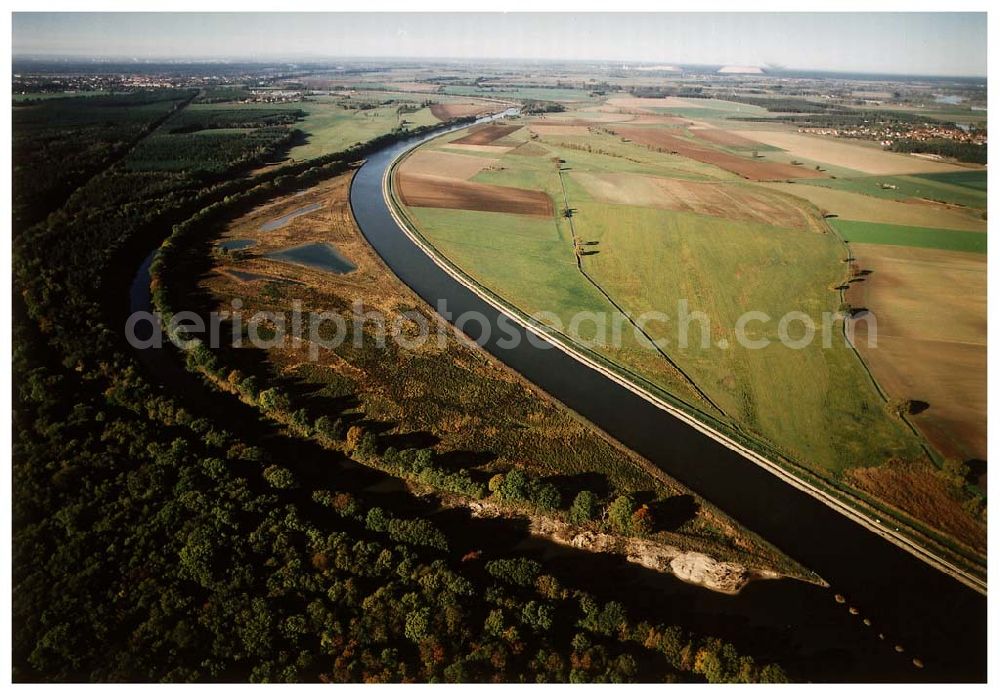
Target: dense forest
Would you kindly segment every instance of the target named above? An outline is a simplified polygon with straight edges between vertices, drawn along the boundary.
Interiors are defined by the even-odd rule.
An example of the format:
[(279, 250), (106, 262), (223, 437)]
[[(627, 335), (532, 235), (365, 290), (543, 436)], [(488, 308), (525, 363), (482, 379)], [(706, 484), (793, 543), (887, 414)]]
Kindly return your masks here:
[(196, 96), (197, 90), (160, 90), (101, 96), (67, 98), (15, 103), (12, 118), (14, 137), (12, 146), (14, 203), (13, 216), (15, 230), (38, 221), (48, 212), (55, 209), (70, 192), (124, 153), (143, 136), (148, 134), (169, 115)]
[(987, 164), (987, 148), (986, 144), (980, 144), (943, 139), (925, 140), (921, 141), (904, 139), (893, 142), (891, 149), (896, 152), (932, 154), (955, 159), (959, 161), (981, 164)]
[[(149, 378), (121, 333), (130, 278), (141, 259), (172, 230), (193, 228), (199, 219), (328, 177), (402, 134), (393, 133), (347, 151), (249, 174), (252, 165), (276, 154), (277, 137), (266, 146), (240, 132), (219, 149), (178, 148), (167, 156), (157, 139), (204, 137), (197, 132), (170, 132), (193, 121), (182, 113), (195, 94), (164, 91), (114, 97), (118, 102), (60, 99), (51, 107), (14, 109), (15, 205), (25, 212), (14, 243), (13, 662), (15, 681), (678, 681), (783, 681), (782, 669), (756, 662), (727, 643), (668, 623), (639, 621), (625, 605), (583, 591), (534, 560), (516, 555), (481, 558), (430, 516), (425, 504), (408, 494), (381, 495), (357, 490), (369, 470), (280, 427), (239, 402), (180, 376), (168, 389)], [(310, 413), (309, 432), (327, 438), (352, 437), (327, 416)], [(496, 486), (550, 503), (551, 490), (515, 478)], [(239, 383), (266, 408), (282, 408), (280, 394), (249, 379)], [(388, 457), (398, 467), (434, 472), (424, 453), (396, 452)], [(255, 121), (254, 132), (294, 127)], [(47, 195), (33, 195), (30, 176), (47, 186)], [(73, 164), (74, 176), (67, 176), (59, 152)], [(191, 359), (211, 363), (211, 354), (194, 352)], [(97, 139), (93, 152), (82, 145), (90, 133)]]

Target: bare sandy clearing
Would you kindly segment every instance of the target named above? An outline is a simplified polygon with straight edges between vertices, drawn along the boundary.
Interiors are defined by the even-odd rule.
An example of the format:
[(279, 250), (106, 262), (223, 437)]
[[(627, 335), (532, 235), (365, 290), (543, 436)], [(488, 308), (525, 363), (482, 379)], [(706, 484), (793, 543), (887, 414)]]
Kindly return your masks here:
[(978, 211), (931, 202), (905, 202), (812, 185), (780, 183), (767, 183), (761, 185), (806, 199), (826, 213), (834, 214), (843, 219), (914, 226), (986, 232), (987, 224)]
[(869, 146), (852, 143), (837, 138), (811, 135), (788, 131), (747, 130), (734, 132), (738, 135), (788, 151), (791, 156), (878, 175), (895, 175), (899, 174), (965, 171), (966, 167), (919, 158), (904, 154), (885, 151), (875, 144)]

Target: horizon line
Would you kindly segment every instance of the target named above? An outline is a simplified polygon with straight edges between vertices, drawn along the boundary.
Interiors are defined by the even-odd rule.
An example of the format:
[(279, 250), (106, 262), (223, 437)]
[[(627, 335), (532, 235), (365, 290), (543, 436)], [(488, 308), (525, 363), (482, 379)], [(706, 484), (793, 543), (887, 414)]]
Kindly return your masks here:
[[(414, 57), (406, 56), (367, 56), (322, 54), (295, 56), (254, 57), (248, 56), (224, 56), (206, 57), (184, 56), (86, 55), (73, 54), (17, 53), (12, 51), (11, 60), (30, 60), (43, 63), (75, 62), (94, 63), (119, 61), (139, 65), (146, 63), (207, 64), (248, 63), (254, 64), (337, 61), (354, 62), (367, 62), (390, 61), (418, 63), (451, 62), (486, 62), (573, 64), (601, 63), (612, 65), (659, 65), (683, 68), (694, 68), (723, 67), (736, 64), (723, 62), (703, 63), (688, 63), (659, 60), (632, 60), (597, 58), (569, 58), (565, 59), (518, 57), (479, 57), (457, 56)], [(806, 72), (835, 75), (862, 75), (918, 78), (922, 77), (976, 79), (988, 80), (988, 74), (920, 73), (910, 73), (837, 69), (825, 68), (755, 65), (745, 65), (761, 69), (763, 73), (746, 73), (747, 76), (765, 76), (783, 73)], [(741, 75), (733, 72), (730, 76), (737, 77)]]

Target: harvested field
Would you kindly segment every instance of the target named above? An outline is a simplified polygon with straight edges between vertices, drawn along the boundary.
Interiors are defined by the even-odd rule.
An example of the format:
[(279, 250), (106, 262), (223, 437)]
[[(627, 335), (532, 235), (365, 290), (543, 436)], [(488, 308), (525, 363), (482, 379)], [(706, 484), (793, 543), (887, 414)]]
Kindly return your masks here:
[(868, 347), (868, 328), (863, 320), (856, 322), (855, 342), (877, 379), (892, 397), (925, 401), (929, 407), (911, 418), (942, 455), (964, 459), (986, 459), (986, 256), (969, 253), (896, 246), (853, 244), (858, 268), (872, 271), (864, 280), (852, 283), (847, 300), (854, 306), (869, 308), (877, 318), (877, 347)]
[(550, 135), (573, 136), (586, 136), (589, 132), (588, 125), (572, 122), (566, 123), (532, 123), (529, 127), (530, 130), (542, 136)]
[(457, 179), (469, 179), (482, 170), (497, 164), (498, 159), (469, 155), (464, 155), (441, 151), (421, 149), (410, 155), (400, 167), (400, 171), (407, 174), (416, 175), (445, 176)]
[(400, 197), (407, 206), (456, 209), (508, 213), (544, 217), (551, 217), (554, 213), (552, 201), (544, 192), (463, 181), (441, 177), (409, 175), (401, 172), (398, 177)]
[(387, 85), (393, 89), (395, 89), (406, 92), (415, 92), (419, 93), (436, 92), (439, 86), (435, 83), (415, 82), (393, 82)]
[(986, 232), (986, 223), (979, 211), (930, 201), (917, 201), (907, 202), (875, 197), (853, 192), (823, 187), (783, 183), (769, 183), (764, 186), (806, 199), (826, 213), (837, 215), (840, 219), (922, 227), (929, 227)]
[(677, 97), (663, 97), (657, 98), (635, 97), (615, 97), (608, 100), (607, 104), (611, 107), (616, 107), (630, 109), (638, 109), (691, 108), (699, 105), (694, 103), (689, 100)]
[(737, 134), (787, 151), (792, 156), (876, 175), (895, 175), (899, 174), (968, 171), (966, 167), (885, 151), (876, 145), (868, 146), (850, 143), (838, 138), (801, 134), (796, 132), (752, 130), (748, 131), (736, 131)]
[(745, 185), (722, 184), (711, 182), (701, 182), (624, 173), (596, 173), (574, 172), (570, 176), (581, 184), (594, 199), (615, 204), (643, 206), (767, 224), (782, 227), (804, 229), (809, 227), (810, 219), (807, 213), (781, 197), (772, 195), (768, 191)]
[(652, 128), (627, 127), (615, 129), (616, 134), (640, 144), (680, 155), (701, 162), (711, 164), (749, 179), (759, 181), (810, 178), (824, 178), (825, 174), (801, 166), (749, 159), (721, 151), (699, 146), (681, 138), (664, 129)]
[(435, 104), (431, 106), (431, 113), (437, 118), (442, 121), (447, 121), (456, 118), (460, 118), (470, 116), (476, 116), (488, 113), (496, 107), (486, 104), (472, 104), (446, 103), (444, 104)]
[(549, 150), (543, 146), (532, 142), (526, 142), (513, 150), (512, 154), (523, 156), (532, 156), (530, 157), (545, 156), (551, 154)]
[(468, 135), (450, 142), (453, 144), (468, 145), (489, 145), (495, 141), (508, 135), (522, 127), (519, 125), (504, 125), (490, 124), (484, 126), (478, 127), (471, 130)]
[(456, 144), (455, 142), (446, 144), (443, 146), (460, 152), (475, 152), (495, 155), (498, 156), (503, 155), (511, 151), (514, 147), (510, 146), (482, 145), (466, 144)]
[(752, 149), (756, 147), (762, 147), (762, 143), (747, 138), (741, 135), (725, 130), (713, 128), (694, 128), (690, 131), (695, 137), (708, 142), (714, 144), (737, 149)]
[(963, 511), (961, 503), (949, 490), (947, 485), (930, 466), (894, 462), (882, 467), (860, 468), (848, 471), (848, 479), (860, 489), (957, 538), (981, 552), (986, 552), (986, 529)]
[(591, 111), (584, 111), (546, 114), (538, 118), (545, 121), (574, 124), (591, 123), (633, 122), (638, 118), (635, 114), (628, 114), (616, 109), (610, 109), (603, 106)]

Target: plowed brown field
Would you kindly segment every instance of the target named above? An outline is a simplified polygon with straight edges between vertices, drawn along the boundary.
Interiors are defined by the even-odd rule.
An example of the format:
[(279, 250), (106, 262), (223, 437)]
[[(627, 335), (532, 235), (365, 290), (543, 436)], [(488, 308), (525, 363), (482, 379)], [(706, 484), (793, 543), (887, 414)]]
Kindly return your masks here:
[(672, 134), (663, 129), (653, 128), (624, 127), (615, 129), (616, 133), (637, 143), (680, 155), (701, 162), (711, 164), (749, 179), (759, 181), (804, 178), (822, 178), (828, 176), (813, 169), (786, 164), (753, 160), (717, 150), (699, 146)]
[(986, 259), (983, 255), (924, 248), (861, 244), (852, 244), (857, 267), (872, 272), (852, 284), (846, 298), (853, 306), (871, 309), (877, 322), (877, 346), (869, 346), (867, 322), (858, 320), (854, 341), (878, 380), (892, 397), (919, 400), (929, 404), (925, 411), (911, 417), (914, 423), (943, 455), (963, 459), (986, 459), (987, 432), (986, 349)]
[(494, 107), (484, 104), (435, 104), (431, 106), (431, 113), (437, 118), (442, 121), (447, 121), (454, 118), (458, 118), (489, 113)]
[(488, 145), (501, 138), (519, 129), (521, 126), (517, 125), (509, 126), (491, 124), (473, 130), (467, 135), (461, 138), (452, 141), (452, 143), (466, 145)]
[(697, 128), (690, 131), (694, 136), (710, 143), (727, 147), (750, 149), (756, 147), (760, 147), (761, 143), (758, 142), (729, 131), (715, 128)]
[(551, 199), (545, 192), (470, 182), (448, 178), (400, 173), (398, 177), (400, 195), (404, 204), (408, 206), (458, 209), (519, 214), (545, 217), (552, 216), (554, 211)]

